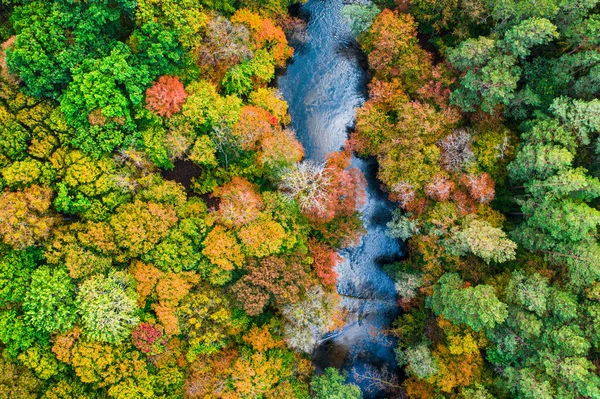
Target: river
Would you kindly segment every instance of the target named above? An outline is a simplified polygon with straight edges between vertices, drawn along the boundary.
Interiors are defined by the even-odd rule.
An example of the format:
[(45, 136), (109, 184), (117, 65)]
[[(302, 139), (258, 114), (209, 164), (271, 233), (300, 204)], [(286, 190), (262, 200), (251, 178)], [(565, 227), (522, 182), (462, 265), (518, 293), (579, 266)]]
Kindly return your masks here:
[[(366, 233), (357, 247), (342, 250), (343, 262), (337, 266), (338, 277), (337, 290), (343, 297), (343, 306), (349, 310), (349, 321), (342, 329), (325, 336), (313, 355), (313, 361), (318, 370), (331, 366), (346, 370), (348, 374), (348, 381), (359, 384), (367, 399), (388, 397), (371, 379), (359, 377), (372, 375), (384, 369), (394, 373), (397, 369), (394, 351), (395, 339), (386, 333), (398, 313), (397, 297), (393, 281), (382, 269), (382, 265), (398, 260), (403, 253), (398, 241), (385, 235), (385, 229), (395, 205), (387, 200), (387, 195), (380, 190), (380, 182), (376, 179), (377, 165), (373, 160), (365, 160), (354, 157), (352, 164), (363, 172), (368, 182), (366, 203), (361, 210)], [(277, 80), (278, 87), (289, 105), (293, 128), (304, 147), (306, 159), (322, 162), (326, 154), (341, 149), (355, 120), (355, 109), (365, 102), (368, 79), (364, 57), (354, 39), (347, 23), (341, 15), (344, 0), (309, 0), (298, 12), (308, 20), (305, 42), (295, 44), (295, 55), (287, 69)]]

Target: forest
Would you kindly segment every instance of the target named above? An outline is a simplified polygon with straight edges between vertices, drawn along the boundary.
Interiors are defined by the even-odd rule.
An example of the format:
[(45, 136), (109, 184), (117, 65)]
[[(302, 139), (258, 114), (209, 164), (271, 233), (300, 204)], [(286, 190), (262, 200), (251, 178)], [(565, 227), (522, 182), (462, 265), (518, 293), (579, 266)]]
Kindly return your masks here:
[(360, 210), (365, 201), (365, 177), (351, 165), (352, 154), (376, 159), (382, 188), (397, 206), (386, 233), (406, 245), (406, 258), (384, 267), (394, 281), (401, 313), (388, 332), (396, 342), (397, 371), (364, 376), (381, 387), (387, 399), (600, 399), (600, 2), (596, 0), (385, 0), (347, 2), (342, 11), (369, 66), (368, 100), (356, 111), (356, 122), (345, 147), (320, 163), (304, 161), (305, 151), (292, 128), (288, 105), (276, 88), (275, 78), (294, 57), (293, 43), (302, 40), (307, 21), (291, 12), (293, 0), (0, 0), (0, 399), (213, 399), (361, 399), (366, 394), (339, 369), (316, 370), (310, 357), (323, 336), (341, 328), (348, 316), (336, 288), (340, 250), (358, 244), (364, 232)]

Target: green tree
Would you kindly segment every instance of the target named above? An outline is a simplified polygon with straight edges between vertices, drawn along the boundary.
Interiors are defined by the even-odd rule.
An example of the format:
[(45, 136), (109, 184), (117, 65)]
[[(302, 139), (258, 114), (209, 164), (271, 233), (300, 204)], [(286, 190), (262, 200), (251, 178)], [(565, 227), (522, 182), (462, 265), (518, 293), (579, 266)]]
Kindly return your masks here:
[(125, 11), (131, 11), (131, 5), (124, 2), (115, 2), (115, 7), (109, 6), (108, 2), (70, 2), (62, 1), (50, 2), (44, 1), (35, 3), (29, 2), (16, 6), (11, 17), (12, 22), (17, 35), (14, 47), (7, 51), (7, 63), (10, 69), (16, 72), (25, 83), (25, 89), (28, 94), (38, 97), (45, 96), (57, 99), (72, 79), (71, 70), (85, 60), (107, 55), (111, 47), (116, 43), (121, 17), (126, 17)]
[(460, 255), (471, 253), (482, 258), (486, 263), (495, 262), (500, 263), (515, 259), (516, 244), (507, 238), (505, 233), (501, 229), (494, 227), (487, 222), (474, 219), (470, 219), (465, 223), (465, 227), (461, 230), (453, 234), (449, 241), (452, 251)]
[(51, 269), (44, 265), (33, 272), (31, 278), (31, 283), (23, 304), (23, 308), (26, 320), (38, 329), (49, 333), (64, 332), (72, 327), (76, 318), (76, 313), (74, 304), (75, 286), (64, 268)]
[(23, 251), (7, 249), (3, 251), (0, 260), (0, 308), (8, 305), (22, 302), (28, 289), (32, 273), (41, 259), (39, 251), (31, 248)]
[(330, 367), (325, 369), (324, 374), (313, 377), (310, 385), (315, 394), (314, 399), (362, 399), (362, 393), (359, 387), (354, 384), (345, 384), (346, 377), (336, 369)]
[(352, 33), (357, 36), (368, 29), (372, 24), (374, 20), (380, 12), (379, 8), (374, 4), (367, 5), (363, 4), (347, 4), (342, 10), (342, 16), (347, 20), (351, 27)]
[(77, 309), (81, 317), (85, 334), (92, 340), (113, 343), (121, 342), (130, 332), (140, 319), (136, 314), (137, 307), (135, 290), (132, 279), (126, 272), (112, 272), (106, 277), (99, 275), (94, 276), (83, 282), (79, 288), (76, 301)]
[(86, 152), (97, 156), (113, 150), (121, 145), (127, 135), (132, 133), (135, 126), (131, 113), (131, 105), (141, 105), (144, 91), (152, 82), (147, 68), (136, 68), (134, 59), (129, 48), (122, 43), (114, 46), (109, 55), (103, 58), (95, 60), (88, 59), (73, 69), (73, 80), (60, 98), (61, 108), (69, 125), (75, 129), (75, 134), (72, 140), (72, 144)]
[(484, 329), (490, 329), (503, 322), (507, 318), (507, 305), (499, 301), (495, 294), (495, 289), (488, 285), (478, 285), (474, 287), (464, 287), (464, 282), (456, 273), (447, 273), (438, 280), (438, 284), (434, 288), (431, 298), (431, 304), (436, 315), (443, 315), (446, 319), (459, 324), (463, 323), (470, 327), (476, 331), (480, 331)]

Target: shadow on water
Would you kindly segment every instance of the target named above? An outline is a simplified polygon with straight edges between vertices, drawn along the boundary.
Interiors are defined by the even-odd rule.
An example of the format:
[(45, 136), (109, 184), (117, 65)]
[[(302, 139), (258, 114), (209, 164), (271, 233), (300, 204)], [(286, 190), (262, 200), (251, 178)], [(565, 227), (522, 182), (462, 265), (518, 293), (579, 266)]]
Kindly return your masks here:
[[(394, 350), (397, 342), (387, 332), (399, 312), (394, 282), (382, 269), (382, 265), (399, 260), (403, 253), (398, 241), (387, 236), (385, 232), (395, 206), (380, 189), (381, 184), (377, 179), (377, 163), (372, 159), (361, 159), (354, 157), (351, 164), (363, 172), (368, 182), (366, 203), (362, 210), (365, 233), (357, 247), (341, 250), (344, 261), (337, 266), (338, 278), (337, 290), (342, 296), (342, 303), (349, 313), (348, 321), (343, 328), (323, 337), (321, 344), (314, 350), (313, 361), (318, 370), (331, 366), (349, 371), (349, 381), (357, 383), (363, 390), (367, 399), (392, 397), (367, 377), (386, 370), (393, 375), (398, 371)], [(366, 59), (350, 32), (348, 25), (341, 15), (344, 0), (309, 0), (305, 5), (293, 11), (299, 16), (308, 19), (306, 41), (297, 45), (293, 61), (278, 79), (277, 84), (288, 104), (292, 120), (292, 127), (305, 148), (306, 158), (321, 162), (327, 153), (340, 150), (355, 122), (355, 109), (365, 102), (369, 77), (366, 71)]]

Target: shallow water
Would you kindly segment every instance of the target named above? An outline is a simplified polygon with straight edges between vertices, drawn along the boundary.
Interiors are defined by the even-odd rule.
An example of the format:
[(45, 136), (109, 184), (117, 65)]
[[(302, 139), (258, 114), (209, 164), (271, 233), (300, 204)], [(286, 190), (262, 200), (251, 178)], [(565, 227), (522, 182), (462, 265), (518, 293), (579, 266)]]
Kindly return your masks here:
[[(366, 398), (387, 397), (378, 389), (369, 389), (369, 380), (356, 381), (355, 371), (362, 375), (368, 369), (387, 367), (390, 371), (397, 368), (394, 354), (395, 340), (385, 333), (398, 314), (397, 297), (392, 279), (381, 269), (382, 265), (399, 259), (403, 255), (398, 241), (385, 235), (386, 224), (395, 206), (379, 188), (380, 184), (376, 177), (377, 164), (373, 161), (353, 158), (352, 164), (363, 171), (368, 182), (366, 203), (362, 210), (364, 227), (368, 230), (357, 247), (342, 250), (344, 261), (337, 267), (338, 277), (337, 291), (343, 295), (343, 304), (350, 312), (349, 320), (345, 327), (324, 337), (322, 342), (313, 355), (314, 364), (319, 370), (331, 365), (349, 371), (349, 381), (356, 382), (363, 389)], [(306, 43), (296, 45), (295, 57), (283, 75), (278, 78), (278, 86), (289, 105), (293, 128), (304, 147), (308, 159), (322, 161), (327, 153), (341, 149), (355, 120), (355, 109), (364, 103), (368, 77), (364, 69), (364, 58), (350, 32), (348, 25), (341, 15), (344, 0), (309, 0), (300, 11), (308, 20)]]

